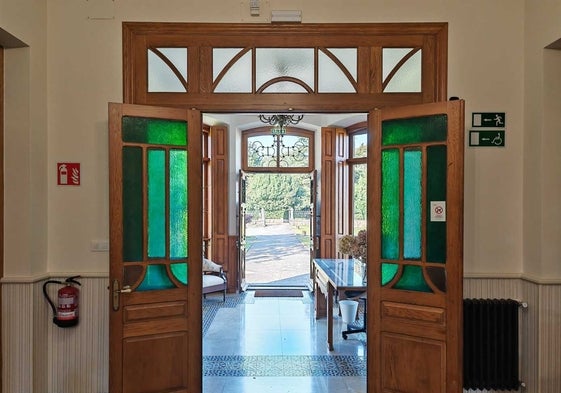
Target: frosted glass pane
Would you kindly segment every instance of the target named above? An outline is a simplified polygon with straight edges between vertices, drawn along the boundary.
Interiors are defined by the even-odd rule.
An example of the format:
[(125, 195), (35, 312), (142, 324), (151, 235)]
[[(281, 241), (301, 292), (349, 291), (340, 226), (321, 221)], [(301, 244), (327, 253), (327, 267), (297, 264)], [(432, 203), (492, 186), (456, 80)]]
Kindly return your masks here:
[(352, 76), (355, 81), (357, 80), (357, 63), (358, 59), (357, 54), (357, 48), (328, 48), (329, 51), (336, 56), (338, 60), (342, 63)]
[[(321, 93), (355, 93), (356, 90), (351, 83), (348, 78), (337, 64), (323, 52), (319, 52), (318, 62), (318, 91)], [(353, 77), (354, 81), (356, 81), (356, 49), (342, 49), (336, 50), (334, 49), (330, 51), (336, 55), (339, 60), (343, 62), (344, 66)], [(352, 51), (354, 54), (354, 63), (350, 56), (344, 51)], [(339, 56), (339, 52), (341, 52), (346, 55)], [(342, 61), (346, 59), (346, 64)]]
[(418, 51), (402, 65), (386, 86), (384, 90), (385, 93), (390, 92), (422, 92), (421, 77), (421, 51)]
[(264, 93), (307, 93), (307, 90), (302, 86), (292, 82), (284, 81), (286, 82), (278, 82), (270, 86), (263, 90)]
[[(314, 49), (310, 48), (258, 48), (256, 51), (256, 84), (258, 89), (265, 83), (275, 78), (288, 77), (299, 79), (311, 88), (314, 89)], [(305, 90), (295, 83), (285, 84), (276, 84), (267, 89), (266, 92), (305, 92)]]
[(212, 61), (213, 67), (213, 82), (217, 77), (224, 68), (243, 48), (213, 48), (213, 57)]
[[(158, 56), (152, 51), (148, 49), (148, 92), (186, 92), (185, 88), (177, 76), (167, 64)], [(186, 82), (187, 80), (187, 48), (157, 48), (177, 69)]]
[(414, 48), (383, 48), (382, 53), (382, 80), (384, 81), (390, 73), (404, 56), (405, 56)]
[[(239, 59), (231, 66), (215, 88), (215, 93), (252, 93), (252, 52), (249, 51)], [(237, 48), (233, 49), (229, 48), (219, 49), (214, 48), (213, 51), (213, 81), (215, 81), (219, 74), (233, 57), (239, 53), (241, 49)]]

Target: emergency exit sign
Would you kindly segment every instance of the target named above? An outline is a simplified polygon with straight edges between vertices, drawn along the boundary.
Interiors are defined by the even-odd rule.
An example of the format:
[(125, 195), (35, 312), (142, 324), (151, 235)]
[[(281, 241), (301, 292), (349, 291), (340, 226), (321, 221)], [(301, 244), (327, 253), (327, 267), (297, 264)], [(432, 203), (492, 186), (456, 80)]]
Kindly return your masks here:
[(470, 130), (469, 141), (469, 146), (486, 146), (505, 147), (505, 130), (492, 130), (494, 131), (486, 130)]
[(472, 115), (472, 127), (491, 128), (505, 128), (506, 122), (506, 114), (503, 112), (473, 112)]

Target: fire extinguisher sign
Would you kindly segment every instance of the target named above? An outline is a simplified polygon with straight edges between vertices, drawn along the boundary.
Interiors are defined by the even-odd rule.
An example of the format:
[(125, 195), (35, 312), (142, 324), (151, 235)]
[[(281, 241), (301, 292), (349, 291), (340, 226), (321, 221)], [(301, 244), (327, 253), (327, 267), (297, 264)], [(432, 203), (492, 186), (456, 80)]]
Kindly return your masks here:
[(57, 185), (70, 186), (76, 186), (80, 185), (80, 163), (57, 163)]

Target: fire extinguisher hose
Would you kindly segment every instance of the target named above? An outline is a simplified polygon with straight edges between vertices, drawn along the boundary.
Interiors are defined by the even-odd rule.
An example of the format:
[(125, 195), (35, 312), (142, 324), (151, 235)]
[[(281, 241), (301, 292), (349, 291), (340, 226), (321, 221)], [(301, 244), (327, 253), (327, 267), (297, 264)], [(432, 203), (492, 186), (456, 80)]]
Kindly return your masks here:
[(50, 305), (52, 309), (53, 313), (53, 315), (55, 318), (57, 314), (57, 310), (55, 305), (48, 295), (47, 290), (46, 288), (48, 284), (53, 283), (59, 284), (63, 284), (63, 282), (56, 280), (47, 280), (43, 285), (43, 293), (46, 299)]

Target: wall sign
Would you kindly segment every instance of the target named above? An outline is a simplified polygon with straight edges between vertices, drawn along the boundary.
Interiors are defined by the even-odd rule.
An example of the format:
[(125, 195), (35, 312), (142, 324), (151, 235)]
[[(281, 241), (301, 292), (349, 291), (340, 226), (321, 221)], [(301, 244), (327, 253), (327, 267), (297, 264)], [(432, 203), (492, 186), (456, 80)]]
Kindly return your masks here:
[(483, 112), (479, 113), (475, 111), (472, 115), (472, 127), (498, 128), (505, 128), (506, 124), (506, 114), (503, 112)]
[(481, 130), (473, 131), (475, 130), (470, 130), (469, 141), (469, 146), (490, 146), (505, 147), (505, 130), (488, 131), (490, 130), (485, 131)]
[(76, 186), (80, 185), (80, 163), (57, 163), (57, 185), (63, 185)]

